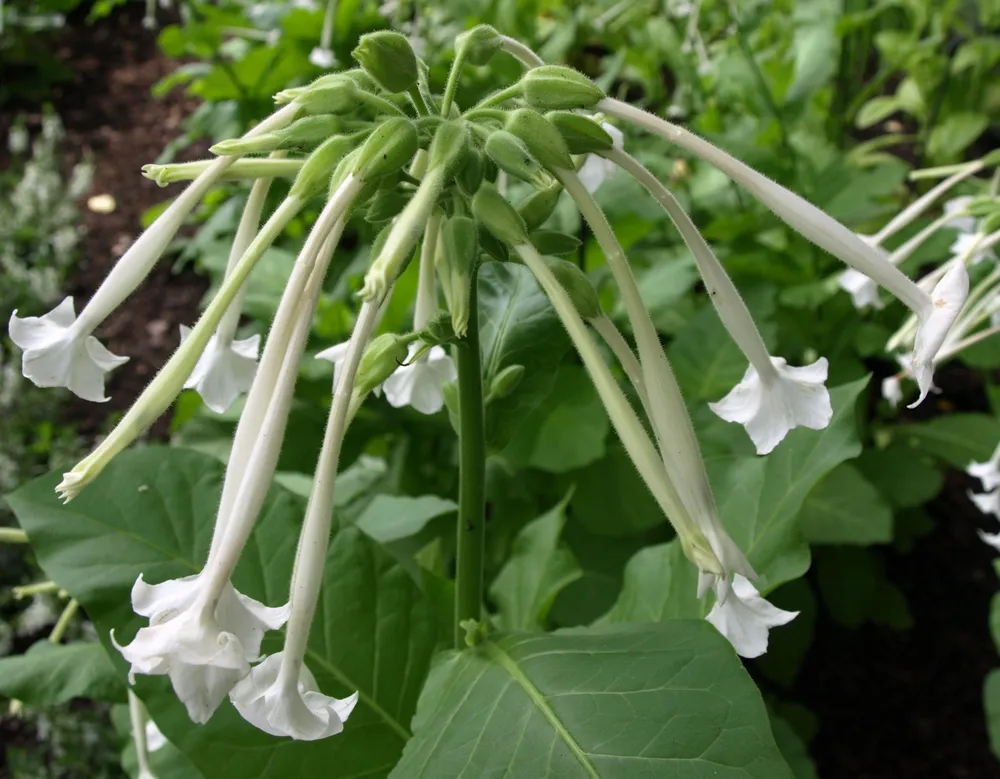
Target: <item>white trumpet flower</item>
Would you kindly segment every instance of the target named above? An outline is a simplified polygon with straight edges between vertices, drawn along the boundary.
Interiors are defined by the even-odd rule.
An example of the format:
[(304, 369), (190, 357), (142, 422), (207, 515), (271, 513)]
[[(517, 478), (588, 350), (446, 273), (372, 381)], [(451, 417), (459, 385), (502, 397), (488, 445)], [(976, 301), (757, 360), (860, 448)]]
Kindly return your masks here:
[[(256, 373), (260, 339), (259, 333), (243, 340), (231, 340), (227, 345), (217, 333), (211, 337), (205, 350), (199, 358), (190, 376), (184, 384), (184, 388), (196, 390), (210, 409), (217, 413), (224, 413), (238, 397), (248, 391)], [(180, 330), (182, 344), (192, 330), (182, 324)]]
[(879, 297), (878, 286), (874, 281), (864, 274), (850, 267), (841, 273), (837, 278), (839, 286), (850, 294), (854, 307), (860, 310), (867, 307), (878, 309), (884, 308), (884, 304)]
[(828, 370), (827, 359), (821, 358), (807, 367), (789, 367), (783, 358), (770, 357), (774, 370), (769, 375), (761, 376), (753, 365), (749, 367), (741, 382), (720, 401), (708, 405), (722, 419), (743, 424), (756, 446), (759, 454), (766, 454), (773, 450), (791, 429), (800, 426), (818, 430), (826, 428), (833, 416), (829, 393), (825, 386)]
[(409, 357), (406, 363), (398, 368), (382, 385), (387, 401), (394, 407), (398, 408), (408, 406), (423, 414), (434, 414), (440, 411), (444, 404), (442, 387), (447, 382), (457, 380), (457, 369), (452, 359), (442, 346), (433, 346), (427, 354), (411, 361), (421, 344), (414, 343), (409, 346)]
[(305, 741), (312, 741), (339, 734), (358, 701), (358, 692), (345, 699), (338, 699), (322, 694), (312, 674), (306, 665), (302, 664), (297, 685), (277, 685), (284, 653), (280, 652), (268, 657), (258, 665), (231, 690), (230, 698), (234, 706), (245, 719), (259, 729), (271, 735)]
[[(616, 163), (597, 154), (589, 154), (577, 174), (588, 192), (593, 193), (607, 180), (614, 175), (618, 167)], [(622, 132), (614, 126), (606, 122), (600, 125), (612, 138), (614, 149), (623, 149), (624, 137)]]
[(991, 515), (1000, 518), (1000, 489), (995, 489), (984, 493), (978, 493), (968, 492), (968, 496), (973, 503), (982, 513)]
[(754, 658), (763, 655), (767, 650), (770, 629), (791, 622), (800, 612), (785, 611), (774, 606), (762, 597), (752, 583), (737, 573), (731, 583), (725, 579), (719, 580), (716, 586), (716, 603), (706, 618), (711, 623), (729, 640), (741, 657)]
[(914, 407), (923, 401), (933, 386), (933, 374), (934, 360), (947, 336), (952, 325), (959, 314), (968, 295), (969, 287), (969, 278), (964, 263), (956, 263), (944, 275), (931, 292), (929, 309), (918, 315), (919, 323), (915, 338), (912, 360), (912, 372), (920, 390), (919, 398), (910, 407)]
[(991, 456), (986, 462), (971, 462), (965, 470), (969, 475), (980, 480), (984, 488), (988, 491), (993, 490), (1000, 486), (1000, 444)]

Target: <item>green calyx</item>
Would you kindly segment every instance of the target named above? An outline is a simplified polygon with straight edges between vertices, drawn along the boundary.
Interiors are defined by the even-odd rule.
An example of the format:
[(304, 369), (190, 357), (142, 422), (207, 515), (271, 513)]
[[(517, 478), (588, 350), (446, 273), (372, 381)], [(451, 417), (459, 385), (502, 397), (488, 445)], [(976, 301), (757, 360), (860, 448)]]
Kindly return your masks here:
[(352, 55), (370, 76), (386, 91), (394, 93), (406, 92), (418, 84), (419, 70), (416, 55), (406, 37), (393, 31), (384, 30), (363, 35)]
[(492, 186), (484, 184), (472, 199), (472, 211), (477, 221), (500, 241), (513, 246), (523, 245), (530, 242), (524, 221), (514, 207)]
[(551, 183), (551, 179), (545, 172), (541, 165), (532, 155), (524, 143), (516, 136), (504, 130), (500, 130), (490, 134), (484, 146), (484, 152), (498, 167), (513, 176), (527, 182), (540, 189), (546, 187)]
[(409, 343), (415, 339), (411, 336), (403, 336), (393, 333), (386, 333), (375, 338), (367, 348), (360, 362), (355, 380), (354, 391), (362, 396), (366, 395), (385, 381), (407, 358)]
[(614, 144), (611, 135), (596, 121), (585, 116), (567, 111), (553, 111), (546, 114), (545, 118), (560, 132), (571, 154), (585, 154), (610, 150)]
[(543, 65), (530, 70), (521, 78), (522, 97), (529, 106), (542, 110), (577, 109), (592, 108), (607, 95), (591, 80), (574, 69), (556, 65)]
[(410, 120), (402, 117), (393, 117), (383, 121), (369, 136), (358, 156), (354, 174), (368, 180), (375, 180), (396, 172), (409, 163), (419, 148), (419, 139), (417, 129)]
[(549, 170), (561, 169), (572, 170), (573, 164), (570, 152), (561, 134), (542, 114), (530, 109), (519, 109), (509, 113), (505, 128), (509, 132), (519, 138), (538, 161)]
[(335, 136), (322, 143), (307, 159), (291, 187), (290, 196), (308, 198), (317, 194), (329, 185), (338, 167), (344, 158), (355, 149), (363, 135), (352, 135), (350, 136)]
[(464, 161), (468, 148), (468, 132), (464, 122), (458, 121), (446, 121), (439, 124), (428, 149), (428, 169), (443, 168), (446, 173), (450, 174), (457, 170)]
[(481, 24), (458, 35), (455, 40), (455, 50), (464, 53), (465, 61), (472, 65), (483, 66), (489, 63), (495, 53), (500, 50), (503, 44), (503, 37), (491, 25)]
[(550, 257), (543, 257), (542, 259), (567, 293), (578, 312), (586, 321), (600, 317), (602, 313), (598, 295), (586, 274), (574, 263), (567, 260)]

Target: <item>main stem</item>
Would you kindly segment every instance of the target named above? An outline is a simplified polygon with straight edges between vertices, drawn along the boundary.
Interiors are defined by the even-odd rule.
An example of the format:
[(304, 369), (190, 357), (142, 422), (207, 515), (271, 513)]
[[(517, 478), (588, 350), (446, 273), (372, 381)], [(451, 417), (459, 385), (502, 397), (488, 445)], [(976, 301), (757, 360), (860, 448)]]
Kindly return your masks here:
[(469, 306), (470, 317), (468, 331), (456, 349), (459, 393), (459, 418), (460, 478), (457, 535), (455, 622), (455, 647), (461, 649), (464, 645), (464, 631), (458, 624), (466, 620), (480, 620), (482, 611), (485, 534), (485, 445), (484, 398), (481, 365), (478, 318), (477, 271), (474, 267), (472, 272)]

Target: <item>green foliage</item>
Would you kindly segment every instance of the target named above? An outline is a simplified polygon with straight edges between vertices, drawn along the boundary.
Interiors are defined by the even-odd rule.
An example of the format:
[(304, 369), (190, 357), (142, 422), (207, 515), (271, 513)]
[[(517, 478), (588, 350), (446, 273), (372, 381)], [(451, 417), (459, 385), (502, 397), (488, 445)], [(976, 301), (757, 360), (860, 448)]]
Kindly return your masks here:
[(125, 686), (101, 644), (82, 642), (58, 645), (45, 640), (32, 645), (25, 654), (0, 658), (0, 696), (20, 700), (31, 706), (46, 706), (63, 703), (75, 697), (86, 697), (113, 702), (125, 702)]

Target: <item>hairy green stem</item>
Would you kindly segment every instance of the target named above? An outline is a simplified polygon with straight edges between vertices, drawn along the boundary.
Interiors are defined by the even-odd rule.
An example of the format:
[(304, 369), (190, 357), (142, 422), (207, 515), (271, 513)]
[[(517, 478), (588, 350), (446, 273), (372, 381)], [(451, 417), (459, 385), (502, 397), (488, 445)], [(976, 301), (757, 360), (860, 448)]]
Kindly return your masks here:
[(477, 271), (472, 269), (469, 308), (470, 314), (468, 331), (457, 347), (457, 361), (459, 396), (459, 416), (460, 480), (457, 525), (457, 543), (455, 621), (455, 648), (464, 646), (464, 631), (458, 624), (468, 619), (479, 620), (482, 612), (485, 536), (485, 435), (483, 383), (481, 365), (478, 316)]

